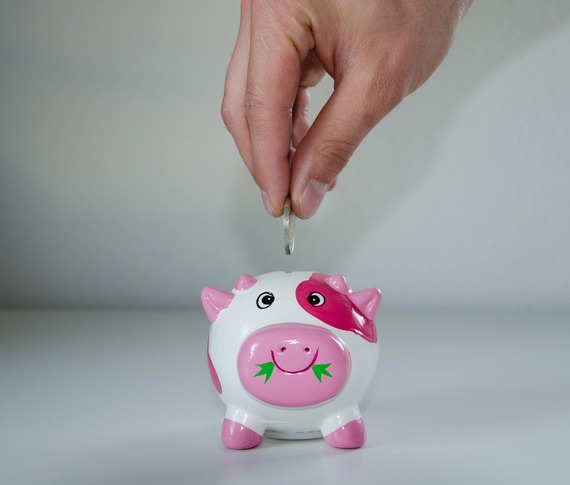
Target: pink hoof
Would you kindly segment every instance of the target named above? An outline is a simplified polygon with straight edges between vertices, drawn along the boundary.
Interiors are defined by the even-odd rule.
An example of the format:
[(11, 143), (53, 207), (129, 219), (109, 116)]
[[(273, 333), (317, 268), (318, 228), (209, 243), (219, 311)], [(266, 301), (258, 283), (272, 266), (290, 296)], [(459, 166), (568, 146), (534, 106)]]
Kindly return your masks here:
[(334, 431), (324, 437), (325, 441), (332, 447), (339, 448), (359, 448), (366, 442), (366, 434), (364, 425), (361, 418), (349, 422), (345, 425), (338, 428)]
[(225, 447), (231, 449), (248, 449), (256, 447), (261, 443), (263, 437), (246, 426), (226, 418), (223, 422), (222, 429), (222, 442)]

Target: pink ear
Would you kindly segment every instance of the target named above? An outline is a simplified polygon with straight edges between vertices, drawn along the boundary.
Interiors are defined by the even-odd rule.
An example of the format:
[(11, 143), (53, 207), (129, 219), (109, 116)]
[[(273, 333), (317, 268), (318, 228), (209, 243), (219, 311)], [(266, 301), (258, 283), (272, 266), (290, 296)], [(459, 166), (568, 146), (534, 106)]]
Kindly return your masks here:
[(344, 276), (339, 274), (325, 278), (325, 282), (334, 289), (343, 294), (347, 294), (351, 291)]
[(362, 291), (350, 293), (348, 296), (352, 302), (368, 319), (373, 320), (379, 308), (381, 301), (381, 293), (379, 289), (375, 288), (370, 288)]
[(205, 287), (201, 293), (201, 300), (206, 314), (211, 324), (214, 323), (220, 312), (229, 306), (234, 296), (233, 293), (229, 293), (215, 288)]
[(252, 287), (257, 281), (255, 277), (246, 274), (242, 274), (238, 279), (234, 287), (235, 290), (244, 291)]

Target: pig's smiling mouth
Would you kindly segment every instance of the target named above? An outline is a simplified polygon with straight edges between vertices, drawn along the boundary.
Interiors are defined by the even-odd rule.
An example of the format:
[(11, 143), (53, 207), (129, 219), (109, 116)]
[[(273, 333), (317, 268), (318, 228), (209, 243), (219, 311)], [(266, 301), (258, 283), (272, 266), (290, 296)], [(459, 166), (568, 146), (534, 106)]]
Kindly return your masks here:
[(318, 356), (319, 350), (318, 348), (317, 350), (314, 357), (309, 365), (304, 368), (300, 370), (294, 370), (296, 371), (288, 370), (283, 368), (277, 363), (274, 352), (275, 351), (271, 350), (271, 357), (273, 362), (278, 369), (282, 372), (292, 374), (299, 374), (305, 372), (310, 369), (315, 363)]

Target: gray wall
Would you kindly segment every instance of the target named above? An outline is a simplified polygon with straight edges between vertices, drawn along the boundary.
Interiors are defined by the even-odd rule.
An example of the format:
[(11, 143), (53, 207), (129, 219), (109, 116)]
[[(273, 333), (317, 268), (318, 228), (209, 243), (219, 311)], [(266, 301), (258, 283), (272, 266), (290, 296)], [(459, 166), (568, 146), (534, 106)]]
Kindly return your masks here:
[[(265, 215), (260, 197), (218, 115), (224, 76), (238, 27), (238, 1), (13, 2), (0, 2), (0, 305), (9, 306), (182, 308), (197, 306), (200, 288), (208, 283), (229, 289), (240, 272), (256, 274), (275, 269), (312, 269), (328, 273), (345, 272), (353, 287), (380, 286), (386, 306), (570, 308), (570, 113), (570, 1), (539, 2), (528, 0), (477, 0), (460, 29), (456, 43), (441, 68), (421, 90), (409, 97), (366, 139), (314, 220), (298, 223), (296, 255), (284, 256), (280, 221)], [(324, 102), (332, 85), (328, 82), (313, 92), (316, 107)]]

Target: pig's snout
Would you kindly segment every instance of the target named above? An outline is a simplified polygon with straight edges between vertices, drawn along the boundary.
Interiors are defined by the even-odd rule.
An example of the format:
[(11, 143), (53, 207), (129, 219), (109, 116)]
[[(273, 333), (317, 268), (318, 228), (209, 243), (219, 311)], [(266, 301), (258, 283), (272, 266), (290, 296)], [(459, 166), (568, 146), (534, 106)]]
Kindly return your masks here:
[(271, 351), (271, 357), (276, 366), (280, 371), (292, 374), (302, 373), (310, 369), (314, 364), (318, 356), (318, 347), (314, 342), (306, 343), (302, 340), (294, 339), (289, 339), (278, 342)]
[(249, 393), (265, 402), (282, 406), (303, 406), (319, 404), (337, 395), (343, 388), (350, 374), (351, 362), (350, 353), (342, 340), (328, 329), (308, 324), (292, 323), (270, 324), (250, 335), (244, 342), (240, 350), (238, 360), (238, 370), (242, 384)]

